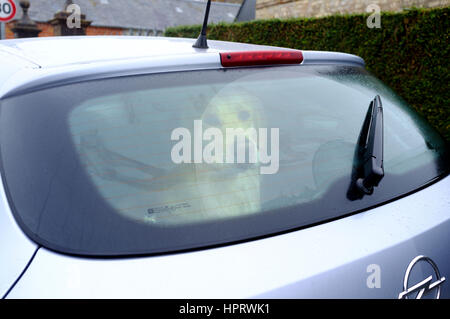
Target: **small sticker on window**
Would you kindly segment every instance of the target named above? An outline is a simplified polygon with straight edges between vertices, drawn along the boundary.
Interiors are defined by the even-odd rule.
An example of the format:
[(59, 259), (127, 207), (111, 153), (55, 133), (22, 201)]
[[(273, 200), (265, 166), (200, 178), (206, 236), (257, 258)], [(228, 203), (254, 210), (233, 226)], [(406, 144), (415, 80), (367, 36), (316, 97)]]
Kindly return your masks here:
[(158, 207), (150, 208), (146, 212), (150, 215), (164, 213), (170, 213), (174, 212), (179, 209), (185, 208), (189, 208), (192, 206), (188, 203), (184, 202), (185, 203), (181, 203), (174, 205), (167, 205)]

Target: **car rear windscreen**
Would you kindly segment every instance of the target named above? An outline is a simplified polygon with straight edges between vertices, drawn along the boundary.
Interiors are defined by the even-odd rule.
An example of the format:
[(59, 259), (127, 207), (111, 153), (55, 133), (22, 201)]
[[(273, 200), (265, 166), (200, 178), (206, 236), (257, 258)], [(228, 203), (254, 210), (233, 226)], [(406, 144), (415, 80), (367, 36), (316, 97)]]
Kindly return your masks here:
[[(163, 253), (230, 243), (271, 235), (304, 227), (368, 209), (417, 190), (448, 173), (448, 149), (441, 137), (398, 97), (362, 68), (345, 66), (303, 66), (209, 70), (133, 76), (91, 81), (50, 88), (2, 100), (0, 117), (2, 176), (12, 210), (23, 230), (33, 239), (46, 247), (64, 253), (95, 256), (115, 256)], [(356, 197), (350, 195), (358, 139), (370, 102), (380, 94), (384, 116), (384, 177), (371, 195)]]

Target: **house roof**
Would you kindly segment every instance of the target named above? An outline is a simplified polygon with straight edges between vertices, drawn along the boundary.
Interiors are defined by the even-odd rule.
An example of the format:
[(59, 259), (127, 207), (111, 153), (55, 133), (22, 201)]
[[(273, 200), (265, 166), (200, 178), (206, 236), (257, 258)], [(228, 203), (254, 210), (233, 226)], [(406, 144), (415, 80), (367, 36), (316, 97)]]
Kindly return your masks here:
[[(128, 29), (163, 30), (170, 26), (202, 24), (207, 1), (201, 0), (74, 0), (73, 2), (81, 7), (82, 14), (86, 14), (86, 19), (92, 22), (92, 26), (113, 27)], [(65, 4), (65, 0), (30, 0), (30, 5), (29, 14), (30, 18), (37, 22), (45, 22), (51, 20), (56, 12), (61, 11)], [(225, 22), (233, 22), (240, 8), (240, 4), (213, 2), (211, 8), (209, 21), (212, 23)], [(18, 13), (16, 19), (21, 18), (21, 13)], [(19, 8), (19, 0), (14, 0)]]

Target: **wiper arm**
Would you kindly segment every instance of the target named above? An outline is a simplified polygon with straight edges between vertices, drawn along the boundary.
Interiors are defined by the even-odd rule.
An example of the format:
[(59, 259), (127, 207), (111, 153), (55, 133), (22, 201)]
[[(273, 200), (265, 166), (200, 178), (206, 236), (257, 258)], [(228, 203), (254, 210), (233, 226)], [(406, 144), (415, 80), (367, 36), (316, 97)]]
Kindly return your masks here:
[(369, 195), (373, 193), (373, 188), (377, 186), (384, 176), (383, 153), (383, 109), (380, 96), (378, 94), (370, 104), (358, 141), (358, 148), (357, 152), (358, 160), (358, 173), (355, 185), (358, 190), (364, 194), (368, 194)]

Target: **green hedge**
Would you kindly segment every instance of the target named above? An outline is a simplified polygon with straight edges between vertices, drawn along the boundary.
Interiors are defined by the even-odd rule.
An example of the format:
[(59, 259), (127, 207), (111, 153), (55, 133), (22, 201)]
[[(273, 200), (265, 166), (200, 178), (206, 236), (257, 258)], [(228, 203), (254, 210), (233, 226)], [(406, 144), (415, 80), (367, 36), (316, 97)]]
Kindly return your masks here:
[[(404, 98), (450, 141), (450, 125), (449, 52), (449, 7), (430, 10), (414, 9), (399, 13), (383, 13), (381, 17), (381, 29), (369, 29), (366, 24), (368, 15), (341, 15), (310, 19), (260, 20), (244, 23), (209, 25), (208, 38), (213, 39), (238, 42), (270, 45), (309, 50), (321, 50), (345, 52), (358, 55), (365, 59), (367, 68)], [(171, 37), (179, 37), (196, 38), (200, 31), (200, 26), (182, 26), (167, 29), (165, 35)]]

